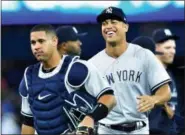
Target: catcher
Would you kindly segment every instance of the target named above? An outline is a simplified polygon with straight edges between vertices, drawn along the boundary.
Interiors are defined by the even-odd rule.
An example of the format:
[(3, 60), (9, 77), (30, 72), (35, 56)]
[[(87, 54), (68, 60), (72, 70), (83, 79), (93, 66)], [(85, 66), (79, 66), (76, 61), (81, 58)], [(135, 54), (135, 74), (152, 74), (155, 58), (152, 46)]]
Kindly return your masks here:
[(24, 75), (19, 87), (19, 92), (22, 98), (21, 113), (24, 119), (23, 121), (21, 134), (34, 134), (35, 130), (38, 134), (51, 135), (72, 133), (73, 130), (78, 134), (93, 134), (94, 123), (107, 116), (108, 112), (114, 107), (116, 103), (113, 91), (95, 67), (91, 64), (84, 60), (80, 60), (78, 56), (74, 56), (62, 55), (62, 59), (58, 49), (58, 40), (57, 35), (54, 29), (51, 25), (37, 25), (33, 27), (30, 33), (30, 40), (32, 53), (39, 62), (33, 65), (28, 66), (25, 70)]

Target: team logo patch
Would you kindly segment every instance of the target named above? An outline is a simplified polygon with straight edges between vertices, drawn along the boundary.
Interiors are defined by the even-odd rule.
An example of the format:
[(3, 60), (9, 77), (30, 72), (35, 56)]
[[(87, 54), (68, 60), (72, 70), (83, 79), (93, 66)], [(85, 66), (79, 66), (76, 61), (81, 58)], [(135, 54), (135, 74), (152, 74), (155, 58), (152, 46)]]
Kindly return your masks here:
[(112, 13), (112, 8), (110, 7), (106, 9), (106, 13)]
[(164, 31), (167, 36), (171, 36), (172, 34), (170, 30), (169, 29), (165, 29)]

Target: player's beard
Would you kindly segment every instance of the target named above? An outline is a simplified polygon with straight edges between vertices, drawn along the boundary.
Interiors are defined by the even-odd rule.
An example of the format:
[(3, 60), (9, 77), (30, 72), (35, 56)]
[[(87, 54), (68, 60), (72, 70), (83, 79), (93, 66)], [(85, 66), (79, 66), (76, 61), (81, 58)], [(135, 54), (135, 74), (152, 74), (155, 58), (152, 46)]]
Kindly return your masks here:
[(65, 52), (69, 55), (76, 56), (74, 55), (80, 56), (81, 54), (81, 49), (79, 47), (79, 49), (71, 47), (72, 48), (67, 48), (69, 49)]
[(108, 40), (107, 41), (108, 45), (112, 47), (117, 47), (115, 46), (119, 45), (119, 40), (118, 39), (114, 37), (114, 39)]
[(46, 58), (42, 56), (43, 57), (37, 57), (36, 59), (41, 62), (45, 62), (46, 60)]
[(112, 47), (116, 47), (117, 45), (118, 44), (114, 41), (110, 42), (107, 43)]

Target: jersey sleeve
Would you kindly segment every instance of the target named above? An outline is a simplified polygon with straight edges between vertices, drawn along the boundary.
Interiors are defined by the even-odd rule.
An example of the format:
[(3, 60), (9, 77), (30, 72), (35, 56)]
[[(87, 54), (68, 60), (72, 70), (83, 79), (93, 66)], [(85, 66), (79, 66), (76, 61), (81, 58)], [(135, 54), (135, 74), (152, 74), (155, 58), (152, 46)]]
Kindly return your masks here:
[(107, 82), (103, 77), (103, 76), (95, 66), (89, 62), (87, 62), (87, 64), (89, 71), (89, 75), (85, 83), (85, 87), (88, 93), (97, 98), (97, 99), (104, 93), (108, 91), (113, 91), (109, 84)]
[(21, 113), (23, 115), (29, 117), (33, 117), (30, 107), (28, 100), (28, 90), (27, 83), (27, 79), (26, 75), (27, 71), (28, 68), (26, 68), (24, 75), (20, 83), (19, 88), (19, 93), (22, 98)]
[(161, 63), (157, 58), (151, 51), (147, 50), (146, 51), (147, 64), (146, 66), (147, 70), (146, 68), (147, 74), (146, 72), (147, 76), (147, 80), (148, 78), (150, 88), (152, 92), (153, 92), (159, 88), (161, 86), (171, 81), (169, 76), (167, 72)]

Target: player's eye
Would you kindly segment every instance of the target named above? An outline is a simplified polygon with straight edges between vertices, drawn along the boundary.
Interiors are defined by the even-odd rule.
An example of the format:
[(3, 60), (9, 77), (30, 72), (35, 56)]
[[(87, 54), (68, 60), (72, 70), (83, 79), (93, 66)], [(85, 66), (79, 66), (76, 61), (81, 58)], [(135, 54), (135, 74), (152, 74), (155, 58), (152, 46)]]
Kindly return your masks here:
[(170, 49), (172, 47), (165, 47), (165, 49)]
[(37, 41), (41, 44), (45, 42), (45, 40), (44, 39), (40, 39)]
[(35, 40), (31, 40), (30, 43), (31, 45), (35, 45), (36, 43), (36, 41)]
[(103, 23), (102, 21), (102, 25), (105, 26), (107, 24), (105, 20)]
[(117, 24), (117, 21), (116, 20), (112, 20), (111, 23), (113, 24)]

